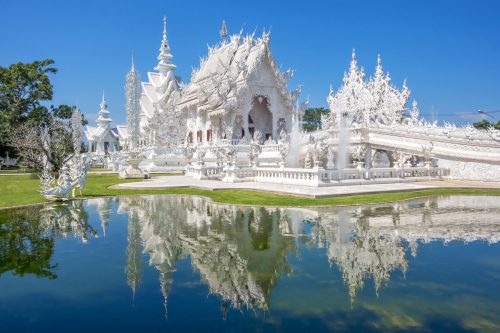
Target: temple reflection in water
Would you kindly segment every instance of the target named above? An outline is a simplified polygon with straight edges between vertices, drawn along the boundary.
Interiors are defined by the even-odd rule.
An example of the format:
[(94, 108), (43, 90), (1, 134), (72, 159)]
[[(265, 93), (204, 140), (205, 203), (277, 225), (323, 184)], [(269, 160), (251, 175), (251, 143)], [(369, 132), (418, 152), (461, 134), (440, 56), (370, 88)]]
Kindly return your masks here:
[[(270, 318), (294, 318), (320, 313), (316, 320), (328, 320), (335, 311), (357, 323), (357, 314), (372, 321), (367, 324), (409, 327), (430, 327), (426, 320), (438, 313), (445, 324), (451, 316), (456, 323), (464, 318), (463, 327), (498, 327), (497, 314), (489, 310), (497, 304), (498, 249), (500, 237), (500, 202), (497, 197), (475, 197), (459, 196), (418, 199), (388, 204), (324, 208), (242, 207), (217, 204), (200, 197), (159, 195), (77, 200), (61, 205), (49, 205), (0, 211), (0, 276), (5, 287), (3, 295), (6, 300), (14, 293), (30, 295), (49, 295), (51, 300), (61, 299), (67, 302), (66, 295), (76, 295), (75, 305), (112, 290), (114, 306), (130, 307), (129, 315), (141, 317), (146, 314), (168, 326), (184, 323), (183, 310), (188, 307), (207, 320), (220, 316), (234, 324), (236, 320), (255, 321), (257, 316), (248, 316), (245, 310), (250, 310), (266, 322)], [(17, 307), (24, 308), (26, 296), (22, 296)], [(170, 312), (169, 321), (162, 320), (162, 311), (165, 316)], [(232, 308), (242, 313), (228, 314)]]
[[(414, 200), (387, 205), (328, 208), (265, 208), (229, 206), (214, 203), (207, 199), (199, 197), (161, 196), (122, 197), (118, 201), (118, 213), (128, 214), (127, 262), (126, 267), (127, 281), (134, 295), (141, 279), (141, 253), (147, 254), (149, 261), (159, 272), (159, 281), (163, 295), (166, 316), (168, 295), (173, 283), (172, 273), (176, 270), (176, 261), (190, 257), (192, 267), (198, 271), (203, 282), (207, 284), (210, 293), (220, 298), (223, 317), (229, 307), (267, 310), (272, 289), (281, 274), (293, 274), (289, 259), (293, 256), (300, 257), (298, 243), (324, 249), (330, 265), (336, 265), (341, 271), (352, 301), (363, 286), (366, 280), (373, 280), (377, 293), (395, 271), (405, 272), (408, 268), (408, 255), (417, 256), (418, 243), (460, 241), (465, 243), (479, 240), (494, 243), (500, 241), (500, 225), (497, 221), (500, 211), (500, 203), (489, 197), (447, 197)], [(97, 204), (99, 215), (109, 210), (111, 199), (94, 199), (90, 203)]]

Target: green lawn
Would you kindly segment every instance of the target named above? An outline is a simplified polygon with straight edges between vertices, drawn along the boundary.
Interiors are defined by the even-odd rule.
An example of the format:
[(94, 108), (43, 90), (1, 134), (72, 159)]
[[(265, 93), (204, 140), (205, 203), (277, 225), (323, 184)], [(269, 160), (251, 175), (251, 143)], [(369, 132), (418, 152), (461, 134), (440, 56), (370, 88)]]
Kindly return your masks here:
[(30, 169), (26, 169), (20, 168), (22, 169), (11, 169), (9, 170), (5, 169), (1, 169), (0, 171), (0, 175), (8, 175), (17, 174), (28, 175), (32, 172)]
[[(311, 206), (377, 203), (408, 199), (417, 197), (441, 195), (491, 195), (500, 196), (500, 189), (436, 189), (407, 192), (398, 192), (335, 197), (329, 198), (314, 199), (252, 191), (240, 190), (228, 190), (214, 191), (186, 188), (164, 189), (144, 189), (138, 190), (110, 189), (109, 186), (121, 183), (138, 181), (118, 179), (117, 174), (89, 174), (87, 184), (83, 193), (85, 197), (144, 194), (181, 194), (206, 196), (217, 202), (230, 204), (280, 206)], [(40, 185), (39, 180), (34, 176), (18, 175), (14, 176), (0, 176), (0, 208), (39, 203), (45, 202), (44, 198), (37, 192)]]

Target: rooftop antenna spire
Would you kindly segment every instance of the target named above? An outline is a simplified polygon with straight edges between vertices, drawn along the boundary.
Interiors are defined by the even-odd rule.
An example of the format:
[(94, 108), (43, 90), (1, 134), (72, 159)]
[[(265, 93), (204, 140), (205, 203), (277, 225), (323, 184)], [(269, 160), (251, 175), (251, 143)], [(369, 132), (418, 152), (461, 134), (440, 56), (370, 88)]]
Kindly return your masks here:
[(227, 36), (227, 28), (225, 20), (223, 20), (222, 23), (220, 31), (220, 35), (222, 40), (225, 40)]

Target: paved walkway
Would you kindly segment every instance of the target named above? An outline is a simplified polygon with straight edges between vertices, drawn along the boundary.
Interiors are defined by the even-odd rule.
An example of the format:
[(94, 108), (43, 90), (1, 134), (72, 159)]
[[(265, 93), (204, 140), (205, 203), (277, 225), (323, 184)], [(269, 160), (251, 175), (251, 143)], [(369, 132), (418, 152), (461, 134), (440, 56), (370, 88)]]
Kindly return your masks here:
[(252, 182), (232, 183), (226, 183), (216, 180), (194, 180), (190, 177), (182, 176), (159, 176), (152, 179), (138, 182), (115, 185), (113, 188), (126, 189), (161, 189), (186, 187), (191, 188), (196, 188), (208, 190), (239, 189), (251, 190), (316, 198), (369, 193), (408, 191), (440, 187), (438, 182), (420, 183), (401, 183), (379, 184), (333, 186), (329, 187), (315, 187)]
[(493, 182), (471, 181), (448, 180), (447, 180), (443, 181), (435, 182), (425, 182), (419, 183), (425, 185), (434, 185), (443, 188), (471, 188), (494, 189), (500, 189), (500, 182)]

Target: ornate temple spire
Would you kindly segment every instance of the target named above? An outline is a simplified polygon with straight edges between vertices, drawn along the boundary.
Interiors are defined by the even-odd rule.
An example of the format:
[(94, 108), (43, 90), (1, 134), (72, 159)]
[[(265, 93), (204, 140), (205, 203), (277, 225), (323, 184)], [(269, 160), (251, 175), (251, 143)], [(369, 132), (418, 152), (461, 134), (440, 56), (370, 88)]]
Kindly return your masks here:
[(172, 62), (173, 57), (170, 50), (167, 38), (166, 27), (166, 17), (164, 17), (164, 22), (163, 37), (158, 58), (159, 62), (155, 69), (160, 72), (160, 82), (157, 86), (155, 83), (156, 92), (159, 94), (158, 99), (158, 104), (160, 105), (160, 109), (166, 109), (168, 101), (173, 91), (179, 91), (179, 85), (173, 71), (176, 67)]
[(136, 72), (134, 57), (134, 54), (132, 50), (131, 63), (131, 67), (130, 72)]
[(350, 71), (357, 71), (357, 66), (356, 53), (354, 47), (352, 50), (352, 57), (350, 65)]
[(335, 94), (334, 89), (332, 84), (330, 84), (329, 93), (327, 97), (327, 101), (329, 105), (329, 106), (334, 102)]
[(227, 28), (225, 20), (223, 20), (222, 23), (221, 28), (219, 33), (220, 33), (221, 40), (223, 40), (224, 41), (227, 37)]
[(83, 133), (81, 128), (82, 126), (82, 115), (80, 110), (78, 106), (74, 111), (73, 110), (71, 121), (72, 135), (72, 139), (75, 155), (79, 155), (81, 151), (81, 146)]
[(382, 76), (383, 74), (383, 70), (381, 58), (380, 54), (378, 54), (377, 60), (377, 64), (375, 72), (376, 77), (377, 76)]
[(128, 72), (126, 76), (125, 93), (126, 105), (127, 125), (129, 138), (128, 141), (128, 149), (136, 149), (139, 143), (140, 127), (140, 99), (141, 93), (140, 80), (140, 76), (135, 67), (134, 58), (132, 53), (132, 62), (130, 71)]
[(165, 76), (170, 72), (176, 68), (176, 67), (172, 62), (173, 55), (170, 53), (170, 49), (167, 38), (166, 25), (166, 18), (164, 15), (163, 22), (163, 36), (160, 49), (159, 50), (160, 52), (157, 58), (159, 62), (155, 69)]
[(357, 65), (356, 52), (354, 48), (353, 48), (352, 52), (352, 56), (349, 70), (348, 74), (344, 81), (346, 80), (352, 82), (352, 83), (356, 82), (361, 83), (361, 81), (363, 81), (364, 76), (364, 72), (363, 68), (359, 69)]
[(105, 98), (104, 92), (103, 90), (102, 102), (101, 100), (99, 115), (96, 122), (99, 127), (104, 127), (108, 125), (112, 122), (112, 119), (108, 117), (110, 113), (107, 109), (107, 104)]

